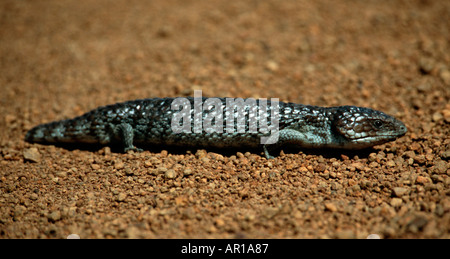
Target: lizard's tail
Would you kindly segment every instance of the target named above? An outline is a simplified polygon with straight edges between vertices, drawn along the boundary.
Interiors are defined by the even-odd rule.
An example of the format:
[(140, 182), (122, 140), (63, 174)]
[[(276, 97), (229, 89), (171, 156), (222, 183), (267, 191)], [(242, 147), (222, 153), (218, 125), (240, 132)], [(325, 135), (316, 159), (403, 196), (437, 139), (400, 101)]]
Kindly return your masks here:
[[(73, 119), (57, 121), (39, 125), (33, 128), (26, 133), (25, 137), (25, 141), (32, 143), (72, 143), (77, 141), (84, 136), (89, 135), (87, 131), (89, 131), (89, 123), (85, 123), (87, 122)], [(83, 140), (86, 142), (86, 139)]]

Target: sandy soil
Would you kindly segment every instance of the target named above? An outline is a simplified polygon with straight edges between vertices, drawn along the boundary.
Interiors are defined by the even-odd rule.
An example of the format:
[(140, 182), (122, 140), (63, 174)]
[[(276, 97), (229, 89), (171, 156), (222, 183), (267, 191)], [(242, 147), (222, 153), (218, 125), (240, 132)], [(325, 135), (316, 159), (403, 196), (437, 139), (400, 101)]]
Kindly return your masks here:
[[(65, 238), (72, 233), (84, 238), (365, 238), (372, 233), (384, 238), (450, 238), (450, 2), (437, 0), (403, 1), (166, 1), (0, 1), (0, 238)], [(352, 105), (371, 107), (395, 116), (405, 122), (409, 131), (406, 136), (368, 151), (332, 154), (301, 151), (285, 152), (275, 159), (267, 160), (260, 153), (237, 150), (231, 153), (207, 150), (150, 150), (139, 153), (116, 153), (107, 148), (97, 150), (75, 149), (27, 143), (23, 141), (25, 132), (37, 124), (77, 116), (99, 106), (137, 98), (187, 96), (195, 89), (202, 89), (204, 96), (259, 97), (277, 97), (284, 101), (325, 106)]]

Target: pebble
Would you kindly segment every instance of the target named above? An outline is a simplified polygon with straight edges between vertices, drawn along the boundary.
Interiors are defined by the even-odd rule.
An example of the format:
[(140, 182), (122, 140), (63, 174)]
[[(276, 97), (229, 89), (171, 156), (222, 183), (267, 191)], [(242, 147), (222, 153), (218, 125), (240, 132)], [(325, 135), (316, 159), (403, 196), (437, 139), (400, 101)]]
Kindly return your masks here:
[(23, 156), (25, 160), (38, 163), (41, 159), (41, 156), (37, 148), (33, 147), (32, 148), (26, 149), (23, 152)]
[(184, 170), (183, 173), (184, 176), (188, 176), (193, 174), (193, 171), (190, 169), (188, 168)]
[(117, 195), (117, 199), (116, 200), (120, 202), (122, 202), (127, 198), (127, 194), (123, 192), (121, 192)]
[(195, 154), (196, 157), (200, 159), (206, 156), (207, 154), (206, 150), (202, 149), (199, 149)]
[(433, 59), (429, 58), (421, 58), (419, 61), (419, 67), (420, 71), (424, 74), (428, 74), (432, 72), (436, 65), (436, 63)]
[(168, 170), (167, 168), (163, 167), (159, 167), (157, 168), (153, 170), (152, 169), (150, 173), (153, 175), (165, 174)]
[(60, 211), (54, 211), (50, 213), (47, 216), (48, 220), (52, 222), (55, 222), (61, 219), (61, 215)]
[(277, 71), (279, 69), (279, 65), (274, 61), (268, 61), (266, 64), (266, 68), (273, 72)]
[(323, 204), (325, 205), (326, 210), (333, 212), (336, 212), (337, 210), (337, 208), (335, 204), (330, 202), (328, 203)]
[(381, 239), (381, 237), (377, 234), (369, 234), (367, 237), (367, 239)]
[(298, 169), (298, 170), (300, 174), (304, 174), (308, 172), (308, 169), (306, 167), (302, 166)]
[(114, 165), (114, 168), (117, 170), (123, 169), (124, 167), (124, 163), (121, 161), (116, 161)]
[(447, 173), (446, 172), (448, 168), (449, 167), (448, 162), (441, 160), (439, 160), (439, 161), (435, 163), (434, 168), (434, 173), (441, 174)]
[(410, 150), (410, 151), (403, 152), (405, 153), (403, 155), (408, 158), (414, 158), (416, 156), (415, 152)]
[(14, 210), (14, 217), (17, 218), (21, 217), (25, 213), (27, 209), (23, 206), (22, 205), (18, 205)]
[(146, 160), (144, 163), (144, 167), (148, 168), (152, 166), (152, 163), (150, 161)]
[(408, 230), (411, 232), (415, 233), (419, 231), (421, 229), (428, 223), (428, 219), (424, 217), (419, 215), (420, 216), (417, 216), (408, 223)]
[(319, 164), (315, 166), (314, 169), (315, 172), (324, 172), (326, 169), (326, 165), (324, 164)]
[(395, 167), (396, 165), (394, 161), (390, 160), (386, 162), (386, 166), (391, 167)]
[(450, 84), (450, 70), (446, 69), (442, 69), (439, 74), (440, 77), (447, 85)]
[(218, 227), (222, 227), (226, 225), (224, 224), (226, 224), (224, 220), (220, 218), (218, 218), (215, 220), (215, 225)]
[(164, 25), (160, 27), (157, 31), (156, 35), (161, 38), (167, 38), (171, 36), (172, 34), (172, 29), (171, 27), (167, 25)]
[(36, 193), (32, 193), (30, 196), (30, 199), (34, 201), (38, 199), (39, 197)]
[(392, 198), (390, 204), (392, 207), (399, 207), (402, 203), (402, 199), (400, 198)]
[(413, 158), (416, 163), (420, 164), (424, 164), (426, 161), (426, 157), (423, 155), (415, 155), (417, 156), (413, 156), (415, 157)]
[(403, 187), (394, 187), (393, 190), (394, 195), (397, 197), (401, 197), (407, 193), (408, 191), (408, 189)]
[(337, 231), (335, 235), (336, 235), (336, 238), (341, 239), (353, 239), (355, 238), (355, 234), (354, 231), (349, 229), (350, 230), (343, 230)]
[(444, 151), (441, 156), (441, 158), (446, 159), (450, 159), (450, 149), (445, 151)]
[(441, 111), (443, 117), (446, 123), (450, 123), (450, 109), (445, 109)]
[(177, 175), (175, 171), (176, 170), (170, 169), (166, 171), (165, 174), (165, 178), (169, 179), (173, 179), (176, 178)]
[(439, 112), (435, 112), (432, 116), (432, 121), (435, 122), (439, 121), (439, 120), (443, 119), (443, 115)]
[(56, 176), (64, 178), (65, 177), (67, 177), (67, 172), (65, 171), (59, 171), (55, 173)]
[(417, 176), (416, 181), (416, 183), (423, 184), (428, 183), (429, 181), (427, 177), (421, 176)]
[(10, 114), (6, 114), (4, 118), (5, 121), (7, 125), (11, 125), (13, 122), (17, 120), (17, 117), (14, 115)]

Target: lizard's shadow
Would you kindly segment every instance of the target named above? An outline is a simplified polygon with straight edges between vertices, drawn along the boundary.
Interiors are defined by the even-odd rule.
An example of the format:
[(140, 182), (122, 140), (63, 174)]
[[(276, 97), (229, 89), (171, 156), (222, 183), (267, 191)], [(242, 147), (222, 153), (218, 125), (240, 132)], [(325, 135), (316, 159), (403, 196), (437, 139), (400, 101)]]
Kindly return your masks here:
[[(238, 152), (244, 153), (248, 152), (265, 157), (262, 148), (220, 148), (186, 147), (177, 146), (151, 145), (138, 146), (146, 151), (158, 153), (165, 149), (169, 154), (175, 154), (179, 155), (191, 153), (195, 154), (198, 150), (203, 149), (209, 152), (217, 153), (229, 157), (234, 155)], [(336, 149), (329, 149), (325, 148), (317, 149), (310, 149), (291, 147), (287, 147), (282, 149), (285, 154), (294, 154), (303, 153), (307, 155), (312, 155), (321, 156), (325, 158), (334, 158), (342, 160), (344, 156), (351, 158), (357, 156), (360, 158), (367, 158), (370, 153), (377, 152), (379, 151), (373, 148), (369, 148), (358, 150)], [(96, 152), (105, 147), (104, 145), (96, 144), (65, 143), (64, 143), (54, 143), (53, 145), (70, 151), (77, 150)], [(110, 145), (111, 151), (115, 153), (124, 153), (121, 145)], [(281, 149), (279, 150), (275, 150), (270, 154), (278, 158)]]

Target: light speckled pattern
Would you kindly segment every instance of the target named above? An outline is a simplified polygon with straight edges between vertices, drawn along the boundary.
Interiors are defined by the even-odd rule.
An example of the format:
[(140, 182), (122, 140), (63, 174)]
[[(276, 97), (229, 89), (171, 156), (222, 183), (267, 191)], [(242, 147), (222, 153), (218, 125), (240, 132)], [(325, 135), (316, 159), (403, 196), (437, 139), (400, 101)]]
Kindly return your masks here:
[[(290, 103), (278, 102), (279, 139), (275, 145), (261, 145), (260, 138), (269, 134), (258, 131), (253, 133), (249, 132), (249, 122), (251, 114), (247, 105), (245, 112), (245, 133), (236, 132), (237, 122), (234, 123), (235, 129), (232, 133), (226, 131), (224, 121), (222, 133), (214, 132), (209, 134), (204, 130), (200, 133), (191, 132), (183, 133), (173, 133), (171, 126), (172, 117), (180, 110), (172, 110), (171, 105), (175, 98), (153, 98), (124, 102), (98, 108), (78, 117), (39, 125), (30, 130), (26, 135), (25, 140), (32, 143), (97, 143), (105, 145), (116, 143), (123, 145), (125, 151), (132, 149), (141, 150), (133, 145), (157, 145), (224, 148), (231, 147), (263, 147), (267, 158), (272, 158), (267, 148), (271, 150), (289, 145), (301, 148), (327, 148), (362, 149), (394, 140), (407, 132), (405, 125), (393, 117), (372, 109), (352, 106), (328, 107), (321, 107)], [(271, 126), (271, 102), (267, 100), (267, 124)], [(186, 97), (191, 104), (190, 114), (194, 114), (194, 97)], [(225, 111), (226, 98), (218, 98), (221, 102)], [(204, 111), (201, 116), (202, 122), (209, 111)], [(191, 120), (192, 130), (196, 121)], [(202, 98), (203, 103), (208, 98)], [(225, 112), (223, 116), (227, 120)]]

